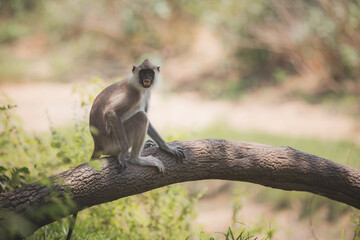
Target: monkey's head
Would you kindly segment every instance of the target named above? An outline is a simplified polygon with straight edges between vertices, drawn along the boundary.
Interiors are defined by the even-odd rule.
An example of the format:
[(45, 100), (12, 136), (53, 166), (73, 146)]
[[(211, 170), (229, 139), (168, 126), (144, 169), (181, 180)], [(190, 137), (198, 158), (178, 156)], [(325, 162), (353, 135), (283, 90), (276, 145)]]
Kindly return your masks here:
[(147, 89), (151, 87), (157, 83), (160, 79), (161, 78), (160, 71), (160, 67), (154, 65), (147, 59), (145, 59), (141, 64), (137, 66), (133, 66), (132, 72), (134, 77), (134, 80), (138, 86), (139, 87), (143, 87), (141, 88)]

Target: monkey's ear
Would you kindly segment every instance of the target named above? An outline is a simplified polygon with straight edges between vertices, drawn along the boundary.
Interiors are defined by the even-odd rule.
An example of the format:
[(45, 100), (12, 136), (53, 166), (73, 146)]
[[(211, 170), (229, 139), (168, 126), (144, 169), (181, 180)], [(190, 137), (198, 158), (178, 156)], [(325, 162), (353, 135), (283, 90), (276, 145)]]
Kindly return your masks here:
[(133, 74), (134, 72), (136, 68), (137, 67), (133, 66), (132, 70)]
[(160, 67), (157, 67), (158, 72), (160, 72)]

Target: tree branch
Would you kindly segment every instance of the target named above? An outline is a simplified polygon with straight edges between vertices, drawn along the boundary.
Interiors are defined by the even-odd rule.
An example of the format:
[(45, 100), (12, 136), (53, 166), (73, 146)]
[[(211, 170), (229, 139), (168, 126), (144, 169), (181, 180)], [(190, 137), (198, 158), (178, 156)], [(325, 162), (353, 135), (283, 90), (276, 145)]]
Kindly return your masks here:
[[(174, 183), (207, 179), (218, 179), (249, 182), (280, 189), (287, 190), (305, 191), (324, 196), (360, 209), (360, 170), (338, 164), (329, 160), (293, 149), (289, 147), (276, 147), (252, 143), (211, 139), (203, 140), (176, 142), (169, 143), (173, 145), (181, 145), (185, 151), (186, 157), (183, 164), (177, 164), (173, 157), (155, 147), (145, 149), (142, 155), (152, 155), (160, 159), (166, 167), (165, 173), (160, 174), (156, 169), (129, 164), (125, 171), (119, 172), (117, 161), (105, 159), (97, 161), (101, 167), (97, 168), (93, 164), (85, 163), (51, 178), (53, 184), (50, 188), (39, 184), (31, 184), (0, 195), (0, 207), (5, 217), (0, 218), (0, 235), (9, 234), (9, 226), (13, 218), (9, 214), (14, 213), (29, 221), (29, 228), (24, 235), (30, 235), (37, 229), (63, 217), (92, 206), (137, 194)], [(52, 191), (64, 199), (67, 192), (76, 205), (68, 208), (68, 211), (34, 217), (34, 212), (41, 212), (54, 202), (49, 197)]]

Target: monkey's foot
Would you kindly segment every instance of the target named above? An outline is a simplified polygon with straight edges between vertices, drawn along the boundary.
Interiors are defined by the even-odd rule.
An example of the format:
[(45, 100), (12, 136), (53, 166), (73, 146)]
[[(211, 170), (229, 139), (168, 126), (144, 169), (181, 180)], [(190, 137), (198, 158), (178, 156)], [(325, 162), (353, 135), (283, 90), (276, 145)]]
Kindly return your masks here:
[(154, 141), (149, 139), (149, 140), (146, 141), (143, 148), (146, 149), (152, 147), (156, 147), (157, 145)]
[(120, 161), (117, 160), (119, 159), (115, 156), (110, 156), (112, 155), (106, 157), (106, 158), (112, 161), (117, 161), (119, 164), (117, 168), (119, 174), (120, 173), (126, 169), (127, 167), (127, 165), (125, 161)]
[(122, 171), (126, 169), (127, 167), (127, 162), (125, 160), (125, 156), (123, 154), (119, 154), (117, 157), (118, 163), (119, 161), (119, 167), (121, 171), (122, 169)]
[(130, 160), (131, 163), (144, 166), (150, 166), (157, 167), (160, 173), (165, 171), (165, 168), (162, 162), (158, 159), (152, 156), (147, 156), (145, 157), (140, 157), (136, 160)]

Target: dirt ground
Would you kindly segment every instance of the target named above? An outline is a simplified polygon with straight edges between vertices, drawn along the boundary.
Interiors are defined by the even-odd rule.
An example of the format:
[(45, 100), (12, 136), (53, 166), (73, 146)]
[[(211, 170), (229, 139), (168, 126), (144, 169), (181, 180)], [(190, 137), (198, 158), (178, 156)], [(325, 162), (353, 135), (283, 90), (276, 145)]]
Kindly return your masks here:
[[(360, 130), (359, 123), (351, 117), (321, 106), (312, 105), (297, 101), (280, 102), (266, 94), (253, 94), (240, 101), (234, 102), (205, 100), (195, 93), (169, 93), (158, 90), (153, 94), (151, 107), (149, 115), (152, 122), (158, 129), (179, 129), (192, 132), (211, 125), (220, 121), (236, 129), (243, 130), (255, 130), (277, 134), (301, 137), (309, 137), (325, 139), (348, 139), (360, 143)], [(12, 99), (18, 105), (17, 114), (23, 119), (25, 130), (36, 132), (48, 131), (50, 124), (57, 126), (66, 124), (81, 115), (77, 106), (80, 98), (72, 94), (73, 84), (50, 83), (22, 84), (12, 84), (0, 85), (0, 93), (4, 93)], [(300, 208), (292, 205), (291, 210), (273, 211), (265, 204), (258, 204), (249, 200), (245, 201), (239, 215), (246, 223), (244, 227), (251, 226), (261, 221), (272, 223), (269, 228), (275, 229), (275, 239), (341, 239), (341, 233), (338, 229), (344, 230), (344, 239), (352, 239), (350, 216), (345, 216), (331, 225), (327, 224), (325, 210), (321, 210), (319, 214), (314, 218), (311, 227), (309, 221), (299, 221)], [(223, 232), (231, 225), (232, 209), (231, 194), (224, 192), (213, 197), (201, 200), (198, 206), (198, 213), (197, 222), (203, 225), (203, 230), (210, 233)], [(214, 181), (206, 181), (202, 183), (210, 188), (213, 186), (218, 187), (224, 182)], [(316, 229), (316, 232), (312, 232), (312, 228)]]

